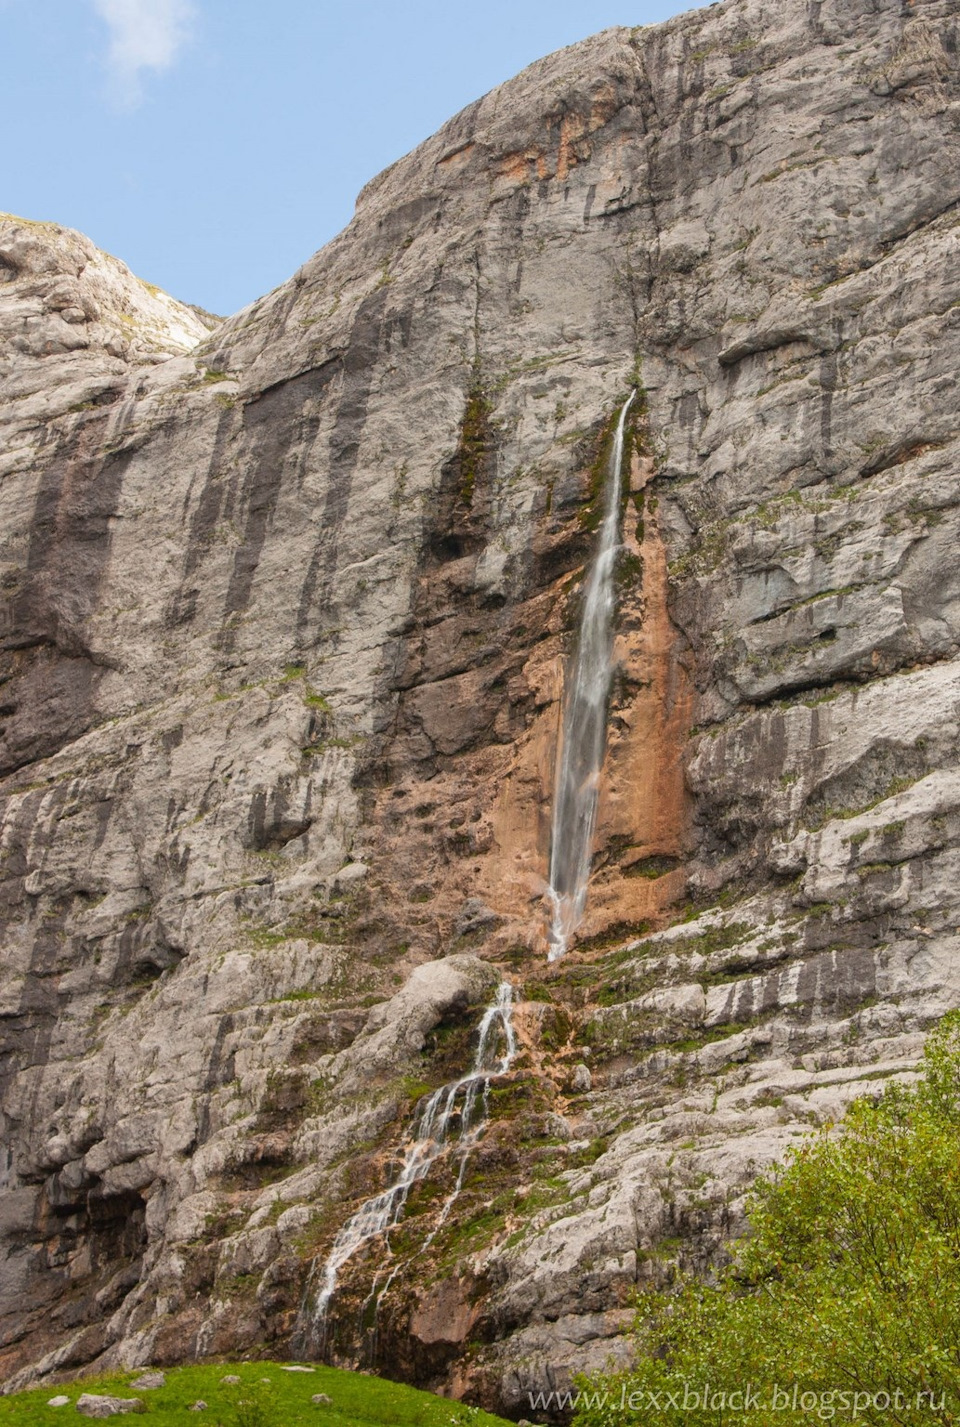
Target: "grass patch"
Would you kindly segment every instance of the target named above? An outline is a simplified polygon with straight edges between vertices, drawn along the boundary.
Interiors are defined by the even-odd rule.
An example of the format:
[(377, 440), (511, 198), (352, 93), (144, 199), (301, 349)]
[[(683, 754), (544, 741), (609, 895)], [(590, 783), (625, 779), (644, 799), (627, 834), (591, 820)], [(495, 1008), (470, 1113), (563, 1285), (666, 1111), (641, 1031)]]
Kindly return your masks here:
[[(474, 1424), (478, 1427), (508, 1427), (502, 1419), (466, 1405), (371, 1376), (320, 1366), (309, 1372), (286, 1372), (281, 1365), (271, 1361), (234, 1364), (202, 1364), (170, 1369), (163, 1388), (137, 1391), (130, 1386), (141, 1370), (49, 1386), (0, 1398), (0, 1423), (15, 1427), (40, 1427), (47, 1423), (79, 1420), (73, 1406), (83, 1392), (143, 1399), (147, 1411), (120, 1420), (135, 1422), (143, 1419), (160, 1427), (197, 1420), (209, 1427), (330, 1427), (445, 1427), (451, 1424)], [(56, 1408), (46, 1406), (50, 1398), (59, 1395), (69, 1396), (71, 1406)], [(184, 1415), (197, 1400), (206, 1403), (206, 1411), (188, 1417)], [(331, 1399), (330, 1404), (313, 1404), (312, 1395), (323, 1393)], [(225, 1384), (220, 1379), (232, 1375), (241, 1378), (239, 1383)]]
[[(811, 805), (806, 826), (811, 831), (819, 830), (832, 820), (850, 820), (872, 810), (881, 804), (905, 791), (927, 775), (925, 771), (914, 776), (898, 776), (889, 781), (879, 794), (864, 804), (851, 807), (826, 805)], [(904, 825), (903, 821), (887, 823), (881, 831), (902, 829)]]
[[(621, 943), (644, 936), (651, 931), (651, 923), (646, 920), (633, 922), (619, 921), (613, 924), (602, 932), (579, 941), (576, 948), (578, 952), (587, 953), (618, 947)], [(636, 951), (630, 954), (640, 954)]]
[(608, 955), (604, 960), (607, 967), (612, 967), (653, 955), (668, 955), (676, 957), (696, 955), (705, 957), (730, 949), (748, 939), (754, 934), (754, 929), (747, 922), (735, 921), (728, 924), (708, 927), (702, 932), (665, 941), (646, 940)]

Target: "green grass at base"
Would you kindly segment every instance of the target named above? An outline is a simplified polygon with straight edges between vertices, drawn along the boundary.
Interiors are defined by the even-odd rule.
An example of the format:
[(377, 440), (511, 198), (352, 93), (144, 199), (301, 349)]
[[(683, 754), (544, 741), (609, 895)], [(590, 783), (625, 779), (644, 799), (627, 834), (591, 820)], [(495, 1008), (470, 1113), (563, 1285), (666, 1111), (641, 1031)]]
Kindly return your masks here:
[[(270, 1362), (202, 1364), (168, 1369), (164, 1388), (136, 1390), (131, 1385), (146, 1368), (94, 1378), (82, 1378), (0, 1398), (0, 1425), (12, 1427), (40, 1427), (91, 1420), (76, 1413), (75, 1402), (84, 1392), (143, 1399), (146, 1413), (107, 1419), (131, 1424), (142, 1421), (157, 1427), (192, 1424), (198, 1427), (339, 1427), (489, 1427), (510, 1427), (504, 1420), (458, 1402), (372, 1376), (320, 1366), (309, 1372), (285, 1372), (279, 1363)], [(47, 1400), (58, 1395), (69, 1396), (70, 1406), (50, 1407)], [(311, 1396), (323, 1392), (332, 1399), (329, 1405), (311, 1403)], [(190, 1412), (189, 1406), (200, 1399), (207, 1404), (206, 1411)], [(224, 1375), (240, 1376), (240, 1384), (221, 1384)]]

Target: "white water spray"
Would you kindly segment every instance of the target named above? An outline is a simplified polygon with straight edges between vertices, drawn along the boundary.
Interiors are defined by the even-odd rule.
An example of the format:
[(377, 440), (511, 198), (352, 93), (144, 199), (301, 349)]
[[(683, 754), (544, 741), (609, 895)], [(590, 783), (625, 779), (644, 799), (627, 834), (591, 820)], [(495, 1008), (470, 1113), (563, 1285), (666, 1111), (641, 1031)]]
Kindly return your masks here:
[(603, 515), (596, 552), (586, 582), (576, 649), (566, 684), (560, 753), (557, 763), (551, 841), (548, 896), (551, 904), (548, 959), (554, 961), (565, 953), (585, 908), (597, 806), (599, 777), (604, 757), (609, 689), (611, 681), (616, 558), (619, 549), (623, 450), (626, 417), (636, 395), (634, 390), (621, 408), (606, 471)]
[[(443, 1224), (462, 1186), (469, 1155), (486, 1122), (490, 1077), (507, 1073), (516, 1053), (516, 1039), (512, 1019), (513, 988), (504, 981), (480, 1022), (478, 1044), (471, 1071), (430, 1094), (416, 1120), (398, 1177), (388, 1189), (364, 1202), (339, 1231), (321, 1271), (320, 1287), (312, 1314), (312, 1332), (322, 1339), (328, 1307), (337, 1287), (340, 1270), (366, 1241), (385, 1233), (399, 1221), (411, 1188), (425, 1177), (451, 1140), (451, 1126), (459, 1109), (459, 1122), (454, 1142), (462, 1154), (454, 1188), (443, 1206), (438, 1223), (419, 1251), (425, 1249)], [(477, 1114), (478, 1100), (482, 1108)]]

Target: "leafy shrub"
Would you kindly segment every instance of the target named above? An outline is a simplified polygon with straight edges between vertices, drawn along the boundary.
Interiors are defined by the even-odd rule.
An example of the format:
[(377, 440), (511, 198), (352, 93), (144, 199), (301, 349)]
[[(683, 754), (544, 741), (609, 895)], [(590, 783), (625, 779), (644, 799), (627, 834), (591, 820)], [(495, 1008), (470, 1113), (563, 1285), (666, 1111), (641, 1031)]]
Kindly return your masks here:
[(685, 1278), (675, 1289), (642, 1292), (636, 1325), (637, 1365), (629, 1372), (583, 1382), (577, 1427), (607, 1427), (627, 1421), (718, 1427), (734, 1421), (756, 1427), (784, 1427), (836, 1418), (876, 1425), (960, 1422), (960, 1012), (945, 1017), (927, 1043), (921, 1077), (914, 1087), (891, 1083), (877, 1103), (864, 1098), (852, 1104), (842, 1124), (810, 1137), (756, 1185), (748, 1213), (750, 1232), (735, 1248), (731, 1265), (712, 1285)]

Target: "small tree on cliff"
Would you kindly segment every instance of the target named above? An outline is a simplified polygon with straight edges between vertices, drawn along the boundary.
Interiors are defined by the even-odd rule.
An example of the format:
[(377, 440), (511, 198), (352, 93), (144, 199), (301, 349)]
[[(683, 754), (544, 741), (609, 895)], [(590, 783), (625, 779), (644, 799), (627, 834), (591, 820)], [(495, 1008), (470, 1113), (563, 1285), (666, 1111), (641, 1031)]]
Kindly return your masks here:
[(757, 1185), (749, 1212), (750, 1234), (737, 1246), (731, 1267), (711, 1287), (688, 1279), (677, 1290), (643, 1293), (638, 1314), (638, 1366), (629, 1373), (582, 1384), (593, 1394), (606, 1391), (606, 1405), (581, 1406), (577, 1427), (611, 1427), (629, 1420), (700, 1427), (739, 1423), (755, 1427), (789, 1427), (812, 1419), (911, 1424), (960, 1423), (960, 1012), (946, 1016), (927, 1043), (921, 1079), (912, 1089), (893, 1083), (876, 1103), (865, 1099), (852, 1105), (838, 1131), (812, 1136)]

